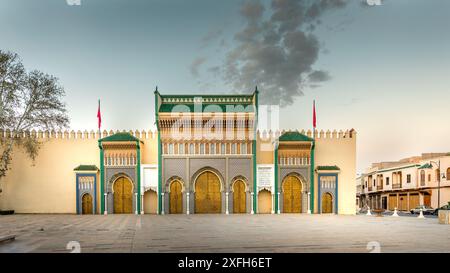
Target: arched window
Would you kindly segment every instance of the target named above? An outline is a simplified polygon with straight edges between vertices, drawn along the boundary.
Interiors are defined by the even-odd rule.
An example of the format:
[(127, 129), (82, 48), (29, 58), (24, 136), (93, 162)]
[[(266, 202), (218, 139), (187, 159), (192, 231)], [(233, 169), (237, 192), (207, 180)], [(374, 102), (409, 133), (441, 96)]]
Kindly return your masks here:
[(192, 142), (189, 146), (189, 154), (195, 154), (195, 147), (193, 143)]

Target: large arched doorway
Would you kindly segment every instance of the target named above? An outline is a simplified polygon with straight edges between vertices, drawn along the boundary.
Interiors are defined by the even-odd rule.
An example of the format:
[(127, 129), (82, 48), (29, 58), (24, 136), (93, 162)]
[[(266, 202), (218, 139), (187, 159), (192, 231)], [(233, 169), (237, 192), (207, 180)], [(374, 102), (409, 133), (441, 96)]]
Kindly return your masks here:
[(93, 214), (93, 207), (92, 196), (88, 193), (87, 193), (82, 196), (82, 214)]
[(246, 201), (245, 184), (242, 180), (238, 180), (234, 183), (233, 188), (233, 213), (246, 213)]
[(157, 212), (157, 195), (156, 191), (152, 190), (149, 190), (144, 193), (144, 212), (147, 214), (156, 214)]
[(302, 213), (302, 196), (301, 198), (302, 190), (302, 185), (299, 179), (295, 175), (291, 175), (286, 177), (283, 183), (283, 213)]
[(258, 192), (258, 213), (263, 214), (270, 214), (272, 211), (272, 196), (270, 191), (264, 189)]
[(195, 182), (195, 213), (221, 213), (221, 187), (219, 177), (211, 171), (206, 171), (199, 175)]
[(114, 212), (115, 214), (119, 214), (132, 213), (132, 195), (133, 187), (132, 183), (128, 178), (124, 177), (119, 177), (114, 183), (113, 189), (114, 193)]
[(322, 196), (322, 213), (332, 213), (333, 211), (333, 198), (331, 194), (329, 193), (324, 193)]
[(172, 214), (181, 214), (183, 209), (182, 202), (182, 187), (181, 183), (177, 180), (174, 180), (170, 185), (170, 208), (169, 212)]

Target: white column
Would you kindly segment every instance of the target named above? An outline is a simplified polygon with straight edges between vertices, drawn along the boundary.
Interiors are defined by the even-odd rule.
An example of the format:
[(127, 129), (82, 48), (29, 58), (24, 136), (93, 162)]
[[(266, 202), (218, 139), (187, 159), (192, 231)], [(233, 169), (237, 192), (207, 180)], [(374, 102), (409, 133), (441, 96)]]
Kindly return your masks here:
[(278, 207), (277, 214), (278, 214), (282, 213), (280, 211), (280, 192), (277, 192), (278, 198)]
[(254, 192), (251, 192), (251, 214), (254, 214), (253, 206)]
[(273, 214), (276, 212), (274, 211), (275, 209), (274, 205), (275, 207), (275, 194), (272, 192), (271, 196), (272, 194), (272, 198), (271, 202), (272, 200), (271, 214)]
[(164, 203), (165, 205), (164, 196), (165, 193), (163, 193), (165, 192), (161, 193), (162, 197), (162, 207), (161, 214), (164, 215), (165, 213), (165, 207)]
[(104, 215), (107, 215), (107, 193), (104, 193), (104, 198), (105, 208)]
[(311, 214), (310, 203), (310, 192), (308, 192), (307, 205), (308, 210), (307, 211), (308, 214)]
[(226, 197), (225, 195), (226, 199), (225, 197), (226, 205), (226, 213), (228, 216), (229, 212), (229, 192), (227, 192), (225, 193)]
[(143, 216), (144, 212), (144, 195), (145, 194), (141, 193), (141, 213)]
[(138, 195), (139, 194), (135, 193), (135, 198), (136, 202), (135, 207), (135, 213), (137, 216), (138, 212)]
[(186, 194), (186, 200), (187, 198), (186, 203), (187, 203), (186, 214), (189, 215), (190, 213), (189, 204), (190, 206), (190, 199), (189, 201), (190, 197), (190, 193), (188, 191)]

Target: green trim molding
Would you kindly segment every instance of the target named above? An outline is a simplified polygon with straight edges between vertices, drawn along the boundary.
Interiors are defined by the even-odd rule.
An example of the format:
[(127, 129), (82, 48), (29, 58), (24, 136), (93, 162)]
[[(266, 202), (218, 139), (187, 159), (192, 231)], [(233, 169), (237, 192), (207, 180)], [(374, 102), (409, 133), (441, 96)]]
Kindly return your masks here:
[(315, 201), (314, 203), (315, 183), (315, 175), (314, 171), (315, 161), (315, 140), (312, 141), (311, 154), (311, 159), (310, 174), (311, 178), (310, 191), (310, 206), (311, 214), (314, 214), (314, 209)]
[(340, 168), (338, 166), (334, 165), (332, 166), (317, 166), (316, 170), (319, 171), (340, 171)]
[(80, 165), (73, 170), (75, 171), (82, 171), (97, 172), (99, 170), (96, 165)]
[(100, 205), (101, 210), (101, 214), (104, 214), (105, 210), (104, 188), (104, 152), (101, 141), (99, 139), (98, 144), (100, 151), (100, 201), (101, 207)]

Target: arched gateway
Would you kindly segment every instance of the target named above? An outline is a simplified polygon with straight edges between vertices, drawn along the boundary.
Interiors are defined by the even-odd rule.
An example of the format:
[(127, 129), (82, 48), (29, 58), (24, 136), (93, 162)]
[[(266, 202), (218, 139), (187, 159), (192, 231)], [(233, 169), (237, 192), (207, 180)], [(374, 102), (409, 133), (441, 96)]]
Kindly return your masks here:
[(211, 171), (206, 171), (199, 175), (195, 182), (195, 213), (221, 213), (221, 186), (219, 177)]
[(114, 183), (113, 189), (114, 193), (114, 214), (121, 214), (132, 213), (133, 205), (132, 206), (133, 186), (132, 182), (128, 178), (124, 177), (119, 177)]
[(294, 175), (290, 175), (286, 177), (283, 183), (283, 213), (302, 213), (302, 200), (301, 196), (302, 192), (302, 185), (299, 179)]

